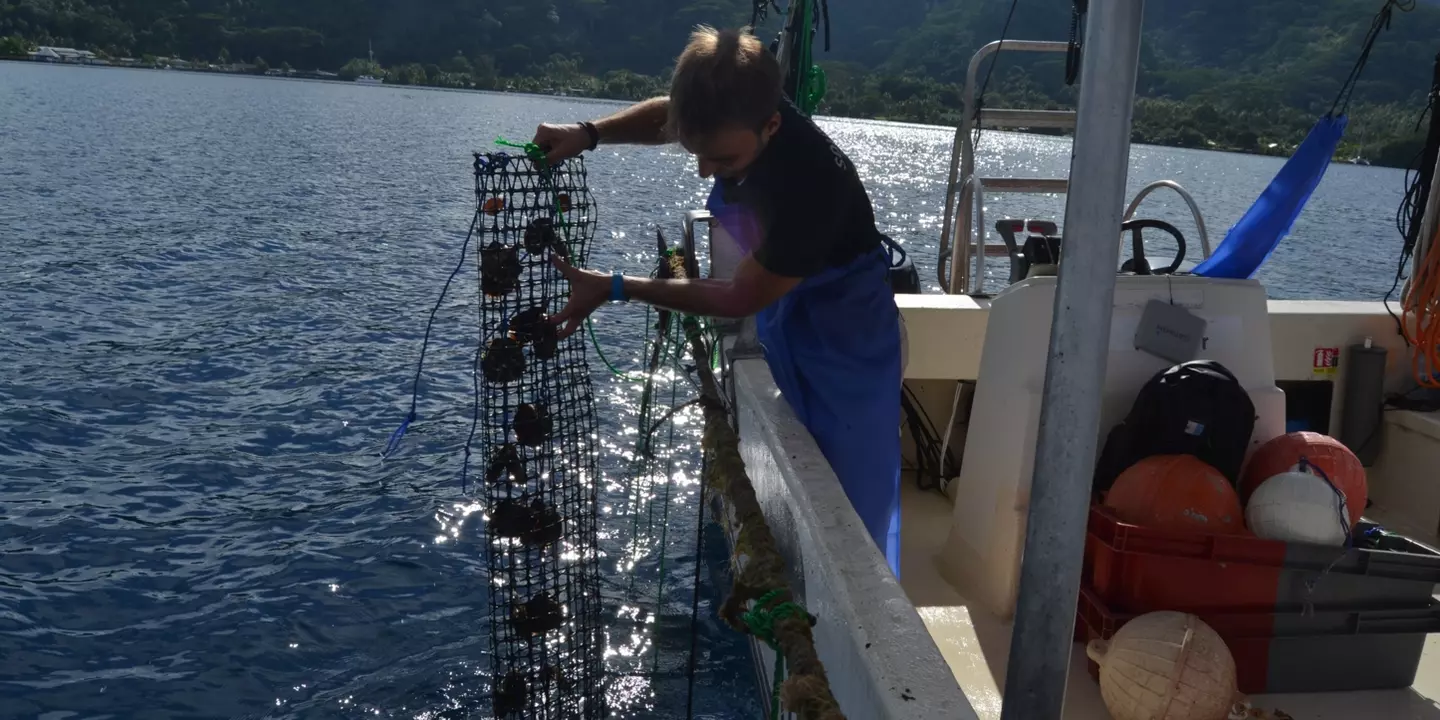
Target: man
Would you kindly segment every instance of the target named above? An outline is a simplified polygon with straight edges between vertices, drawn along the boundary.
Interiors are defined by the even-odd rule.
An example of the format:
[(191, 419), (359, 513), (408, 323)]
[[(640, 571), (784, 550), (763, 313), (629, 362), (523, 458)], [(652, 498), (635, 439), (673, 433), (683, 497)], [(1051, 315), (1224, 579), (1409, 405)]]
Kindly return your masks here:
[(707, 207), (747, 254), (729, 279), (662, 280), (580, 270), (555, 257), (555, 263), (571, 282), (571, 300), (552, 321), (563, 324), (562, 337), (575, 332), (586, 317), (606, 302), (638, 301), (692, 315), (738, 318), (757, 314), (757, 331), (776, 384), (829, 461), (866, 528), (898, 576), (901, 358), (898, 311), (888, 281), (888, 240), (876, 228), (873, 208), (853, 165), (826, 135), (782, 96), (779, 63), (752, 34), (700, 27), (677, 61), (668, 97), (645, 101), (593, 123), (540, 125), (534, 139), (555, 162), (604, 144), (659, 144), (676, 140), (697, 158), (700, 177), (716, 179)]

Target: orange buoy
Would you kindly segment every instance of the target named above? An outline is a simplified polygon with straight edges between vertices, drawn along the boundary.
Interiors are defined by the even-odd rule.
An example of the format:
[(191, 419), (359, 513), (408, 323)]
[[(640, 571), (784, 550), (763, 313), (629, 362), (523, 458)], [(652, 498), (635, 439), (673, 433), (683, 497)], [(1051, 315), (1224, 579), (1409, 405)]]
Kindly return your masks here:
[(1241, 502), (1248, 502), (1251, 495), (1260, 485), (1270, 478), (1289, 471), (1300, 463), (1302, 457), (1313, 467), (1307, 471), (1316, 474), (1320, 470), (1345, 497), (1351, 527), (1360, 521), (1368, 500), (1368, 486), (1366, 472), (1360, 461), (1351, 450), (1334, 438), (1314, 432), (1295, 432), (1273, 438), (1256, 450), (1243, 471), (1239, 488)]
[(483, 211), (492, 216), (498, 215), (505, 208), (505, 200), (501, 197), (492, 197), (485, 200), (482, 207)]
[(1234, 488), (1218, 470), (1191, 455), (1164, 455), (1149, 457), (1133, 465), (1122, 473), (1105, 496), (1105, 505), (1113, 510), (1122, 521), (1138, 525), (1180, 530), (1201, 530), (1215, 534), (1245, 534), (1244, 511)]

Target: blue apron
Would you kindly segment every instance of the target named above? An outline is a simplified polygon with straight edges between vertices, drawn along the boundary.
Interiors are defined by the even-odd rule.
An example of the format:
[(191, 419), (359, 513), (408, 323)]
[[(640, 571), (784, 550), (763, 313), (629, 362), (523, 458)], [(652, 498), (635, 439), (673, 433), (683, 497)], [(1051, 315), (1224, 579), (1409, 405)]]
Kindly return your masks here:
[[(805, 280), (756, 316), (758, 337), (775, 382), (802, 424), (810, 431), (875, 543), (898, 579), (900, 564), (900, 526), (899, 509), (901, 393), (902, 377), (899, 314), (888, 279), (889, 255), (881, 247), (842, 267), (830, 268)], [(744, 208), (724, 205), (718, 184), (711, 194), (706, 206), (746, 253), (754, 251), (760, 239), (753, 216)]]

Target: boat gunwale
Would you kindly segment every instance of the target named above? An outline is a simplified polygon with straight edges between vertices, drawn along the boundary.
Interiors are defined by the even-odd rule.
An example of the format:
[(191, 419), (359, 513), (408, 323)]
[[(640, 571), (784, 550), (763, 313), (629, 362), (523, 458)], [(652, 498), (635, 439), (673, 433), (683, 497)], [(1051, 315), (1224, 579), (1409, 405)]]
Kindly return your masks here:
[(736, 359), (731, 365), (741, 454), (782, 555), (803, 580), (793, 589), (818, 621), (814, 629), (815, 644), (833, 691), (848, 718), (883, 717), (899, 720), (944, 717), (959, 720), (978, 718), (918, 612), (865, 529), (842, 486), (813, 439), (781, 396), (764, 361), (758, 358)]

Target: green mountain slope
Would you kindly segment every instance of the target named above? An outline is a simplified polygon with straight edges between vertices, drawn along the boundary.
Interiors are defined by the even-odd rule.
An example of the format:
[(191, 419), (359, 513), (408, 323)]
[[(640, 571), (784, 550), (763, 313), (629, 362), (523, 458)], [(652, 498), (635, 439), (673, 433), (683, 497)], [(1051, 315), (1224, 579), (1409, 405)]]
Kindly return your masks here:
[[(1136, 119), (1136, 140), (1189, 147), (1216, 147), (1285, 155), (1300, 140), (1317, 117), (1328, 111), (1356, 59), (1380, 3), (1369, 0), (1151, 0), (1147, 3)], [(831, 66), (831, 112), (954, 123), (969, 60), (979, 47), (1000, 37), (1010, 0), (892, 0), (883, 15), (867, 15), (853, 22), (881, 23), (872, 36), (896, 39), (877, 53), (875, 45), (835, 49), (838, 59), (855, 63)], [(1382, 32), (1353, 95), (1351, 123), (1341, 157), (1358, 153), (1387, 164), (1408, 165), (1421, 141), (1414, 128), (1431, 84), (1433, 64), (1440, 49), (1440, 7), (1423, 3), (1409, 12), (1396, 12), (1390, 28)], [(1064, 55), (1007, 53), (998, 60), (987, 95), (988, 106), (1072, 107), (1076, 90), (1064, 84)], [(1065, 41), (1070, 33), (1070, 3), (1065, 0), (1024, 0), (1016, 6), (1008, 37)], [(919, 10), (924, 20), (905, 29), (883, 24)]]
[[(610, 75), (587, 86), (596, 93), (631, 95), (655, 89), (694, 24), (739, 25), (751, 19), (749, 0), (0, 0), (0, 36), (17, 36), (31, 42), (85, 47), (118, 56), (176, 56), (188, 59), (265, 58), (269, 64), (335, 70), (373, 49), (384, 67), (411, 66), (391, 79), (463, 85), (457, 78), (532, 75), (587, 88), (586, 77)], [(1375, 0), (1151, 0), (1147, 3), (1136, 139), (1170, 144), (1284, 152), (1329, 105), (1353, 63), (1378, 4)], [(978, 47), (999, 37), (1011, 0), (830, 0), (833, 50), (816, 54), (830, 75), (830, 95), (821, 112), (953, 123), (968, 61)], [(1399, 163), (1415, 142), (1410, 130), (1430, 83), (1432, 61), (1440, 47), (1440, 4), (1427, 0), (1398, 18), (1381, 37), (1357, 90), (1349, 141), (1366, 154)], [(1044, 107), (1073, 103), (1074, 89), (1064, 84), (1063, 56), (1006, 56), (998, 62), (987, 102)], [(1008, 35), (1015, 38), (1065, 40), (1070, 30), (1069, 0), (1020, 0)], [(767, 37), (779, 23), (773, 16), (761, 30)]]

